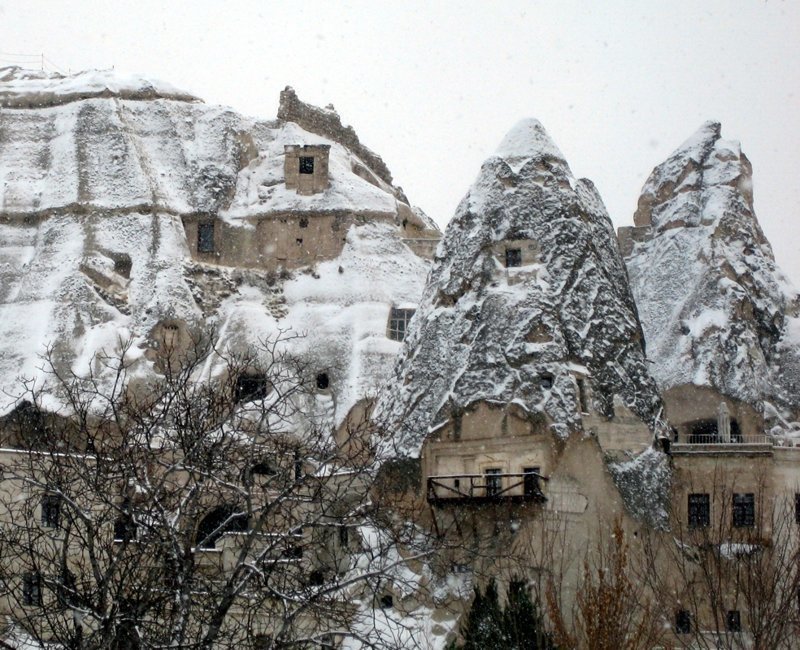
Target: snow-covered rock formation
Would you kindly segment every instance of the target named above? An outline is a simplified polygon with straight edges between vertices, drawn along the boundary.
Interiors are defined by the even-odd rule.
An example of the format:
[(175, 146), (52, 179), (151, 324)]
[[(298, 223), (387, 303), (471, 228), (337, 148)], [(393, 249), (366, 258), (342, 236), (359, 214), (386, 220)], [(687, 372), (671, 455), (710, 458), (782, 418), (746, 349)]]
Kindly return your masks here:
[(730, 398), (748, 403), (780, 429), (797, 416), (800, 408), (800, 298), (776, 265), (772, 251), (759, 226), (753, 208), (752, 169), (738, 142), (722, 139), (720, 123), (708, 122), (654, 170), (645, 184), (634, 220), (637, 227), (628, 241), (627, 267), (645, 335), (652, 372), (662, 392), (684, 385), (709, 387)]
[[(40, 355), (50, 345), (61, 370), (106, 372), (97, 355), (117, 353), (126, 339), (134, 341), (128, 355), (132, 374), (147, 377), (155, 370), (147, 353), (158, 324), (170, 319), (194, 328), (212, 325), (227, 344), (242, 348), (286, 330), (303, 336), (291, 342), (292, 352), (309, 357), (310, 370), (329, 374), (330, 390), (319, 398), (338, 419), (387, 375), (400, 344), (387, 339), (386, 330), (391, 304), (417, 303), (429, 265), (403, 242), (414, 236), (410, 223), (436, 239), (431, 222), (408, 205), (384, 168), (370, 170), (377, 156), (365, 161), (347, 147), (352, 128), (339, 141), (334, 129), (321, 136), (285, 120), (262, 121), (245, 117), (227, 108), (206, 105), (192, 95), (158, 82), (103, 71), (66, 76), (8, 68), (0, 70), (0, 415), (12, 408), (23, 378), (40, 378)], [(327, 189), (309, 195), (287, 188), (284, 179), (284, 145), (329, 145)], [(253, 255), (230, 245), (224, 265), (199, 257), (191, 235), (199, 219), (213, 222), (229, 241), (253, 241)], [(276, 258), (282, 249), (301, 245), (313, 253), (288, 267)], [(269, 240), (289, 217), (301, 231), (285, 241)], [(324, 237), (331, 251), (313, 256), (317, 240)], [(312, 110), (294, 97), (295, 106)]]
[(428, 432), (456, 412), (478, 401), (518, 405), (527, 412), (544, 414), (561, 437), (582, 428), (579, 377), (591, 387), (592, 411), (610, 416), (619, 400), (653, 429), (659, 419), (660, 401), (645, 360), (642, 335), (612, 224), (591, 181), (574, 179), (563, 156), (537, 120), (525, 120), (510, 131), (494, 156), (488, 158), (445, 232), (418, 311), (414, 317), (393, 378), (378, 403), (377, 416), (390, 429), (397, 429), (393, 447), (399, 454), (416, 456)]

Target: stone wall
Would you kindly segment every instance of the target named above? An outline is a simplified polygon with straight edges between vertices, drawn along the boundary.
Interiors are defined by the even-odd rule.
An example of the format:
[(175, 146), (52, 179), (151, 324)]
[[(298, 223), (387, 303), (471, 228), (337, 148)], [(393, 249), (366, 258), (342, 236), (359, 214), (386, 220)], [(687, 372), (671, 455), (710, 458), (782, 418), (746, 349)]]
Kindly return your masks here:
[(362, 144), (351, 126), (343, 127), (339, 115), (332, 109), (322, 109), (305, 103), (299, 100), (293, 88), (287, 86), (280, 94), (280, 101), (277, 118), (297, 123), (301, 128), (338, 142), (348, 148), (373, 170), (387, 184), (392, 185), (392, 176), (382, 159), (376, 154)]

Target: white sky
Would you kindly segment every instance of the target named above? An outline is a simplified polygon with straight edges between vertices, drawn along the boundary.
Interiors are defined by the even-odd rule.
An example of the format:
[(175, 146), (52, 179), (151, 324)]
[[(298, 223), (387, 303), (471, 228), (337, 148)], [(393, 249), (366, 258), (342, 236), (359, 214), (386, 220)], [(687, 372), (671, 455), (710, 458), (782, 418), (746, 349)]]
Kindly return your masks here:
[[(800, 287), (800, 2), (768, 0), (645, 0), (521, 2), (426, 2), (234, 1), (223, 2), (0, 0), (0, 52), (43, 54), (56, 65), (71, 70), (112, 67), (158, 78), (250, 115), (274, 118), (280, 89), (291, 84), (303, 100), (319, 105), (334, 104), (345, 122), (353, 125), (363, 142), (382, 156), (410, 199), (444, 227), (483, 163), (519, 118), (540, 118), (577, 175), (594, 180), (616, 225), (630, 225), (640, 189), (649, 172), (708, 118), (722, 121), (724, 137), (740, 140), (754, 167), (756, 212), (781, 266)], [(18, 60), (1, 53), (0, 65)]]

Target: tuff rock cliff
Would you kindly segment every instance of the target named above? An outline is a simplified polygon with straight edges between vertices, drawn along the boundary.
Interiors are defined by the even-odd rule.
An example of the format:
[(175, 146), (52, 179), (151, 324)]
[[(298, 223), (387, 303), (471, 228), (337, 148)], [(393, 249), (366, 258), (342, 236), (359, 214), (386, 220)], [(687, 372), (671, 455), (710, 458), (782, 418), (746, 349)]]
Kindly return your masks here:
[[(13, 408), (24, 378), (42, 381), (40, 356), (49, 346), (60, 370), (86, 374), (90, 369), (102, 380), (108, 371), (99, 357), (119, 354), (126, 341), (133, 341), (126, 355), (131, 376), (147, 378), (156, 371), (147, 352), (156, 326), (165, 319), (180, 320), (193, 330), (212, 326), (230, 349), (244, 349), (285, 330), (300, 337), (288, 343), (291, 353), (306, 359), (310, 372), (328, 372), (332, 389), (319, 397), (316, 406), (340, 420), (354, 403), (386, 377), (400, 344), (385, 337), (390, 305), (417, 302), (429, 264), (403, 244), (402, 221), (415, 218), (426, 228), (435, 228), (419, 211), (411, 210), (380, 159), (365, 148), (349, 149), (358, 138), (335, 117), (322, 137), (284, 119), (264, 121), (244, 117), (227, 108), (207, 105), (190, 94), (151, 80), (95, 71), (66, 76), (8, 68), (0, 70), (0, 415)], [(268, 272), (253, 265), (215, 265), (192, 259), (184, 221), (204, 217), (247, 236), (262, 220), (309, 214), (308, 247), (313, 248), (313, 218), (330, 213), (350, 218), (353, 225), (335, 234), (342, 253), (303, 269)], [(314, 195), (301, 195), (284, 184), (284, 148), (288, 144), (330, 145), (329, 188)], [(292, 115), (316, 112), (292, 95)], [(278, 244), (270, 241), (262, 252), (268, 257)]]
[(416, 456), (427, 434), (455, 412), (481, 400), (518, 404), (530, 413), (545, 413), (558, 436), (582, 429), (576, 375), (585, 375), (591, 387), (594, 411), (611, 416), (618, 399), (652, 428), (659, 426), (660, 399), (645, 360), (642, 334), (613, 228), (600, 197), (590, 181), (574, 179), (564, 157), (537, 120), (526, 120), (513, 127), (494, 156), (488, 159), (449, 223), (389, 387), (381, 397), (376, 412), (379, 420), (398, 434), (385, 445), (384, 453)]
[(800, 411), (800, 297), (776, 265), (772, 251), (759, 226), (753, 207), (752, 167), (737, 142), (722, 138), (720, 123), (708, 122), (651, 173), (643, 188), (634, 220), (637, 229), (626, 260), (631, 285), (644, 331), (652, 372), (662, 392), (681, 385), (709, 386), (730, 397), (747, 402), (759, 410), (776, 432), (790, 430)]

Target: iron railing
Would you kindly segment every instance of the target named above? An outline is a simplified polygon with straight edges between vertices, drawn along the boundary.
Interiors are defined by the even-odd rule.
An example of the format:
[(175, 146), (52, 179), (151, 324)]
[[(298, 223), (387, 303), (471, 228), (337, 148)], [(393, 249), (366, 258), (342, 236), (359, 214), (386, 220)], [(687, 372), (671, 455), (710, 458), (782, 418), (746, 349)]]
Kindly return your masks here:
[(772, 437), (765, 434), (753, 435), (731, 434), (730, 439), (725, 441), (719, 434), (687, 434), (680, 437), (675, 444), (702, 445), (718, 445), (722, 444), (729, 445), (772, 445), (773, 441)]
[(526, 472), (524, 473), (497, 473), (444, 475), (432, 476), (427, 479), (427, 498), (430, 503), (457, 503), (472, 502), (476, 503), (487, 502), (544, 502), (546, 498), (541, 488), (542, 482), (549, 479), (537, 473)]

